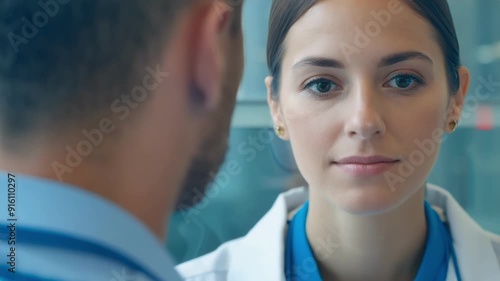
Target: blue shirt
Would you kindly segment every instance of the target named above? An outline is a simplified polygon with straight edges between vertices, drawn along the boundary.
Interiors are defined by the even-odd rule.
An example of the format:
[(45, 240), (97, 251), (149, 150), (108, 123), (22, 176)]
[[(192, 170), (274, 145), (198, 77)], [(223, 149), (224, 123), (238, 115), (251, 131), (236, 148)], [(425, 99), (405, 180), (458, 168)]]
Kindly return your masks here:
[[(449, 261), (452, 257), (455, 267), (458, 280), (461, 280), (449, 230), (446, 227), (437, 214), (427, 202), (425, 202), (425, 212), (427, 223), (427, 234), (426, 245), (423, 258), (418, 272), (415, 281), (442, 281), (446, 280)], [(286, 240), (285, 257), (285, 273), (287, 281), (321, 281), (322, 279), (315, 259), (306, 234), (306, 221), (309, 202), (306, 202), (301, 209), (290, 222)]]
[(0, 172), (0, 280), (63, 280), (122, 281), (157, 280), (180, 281), (181, 279), (174, 269), (174, 262), (165, 250), (163, 244), (137, 219), (113, 203), (85, 190), (56, 182), (27, 176), (17, 175), (10, 177), (5, 172)]

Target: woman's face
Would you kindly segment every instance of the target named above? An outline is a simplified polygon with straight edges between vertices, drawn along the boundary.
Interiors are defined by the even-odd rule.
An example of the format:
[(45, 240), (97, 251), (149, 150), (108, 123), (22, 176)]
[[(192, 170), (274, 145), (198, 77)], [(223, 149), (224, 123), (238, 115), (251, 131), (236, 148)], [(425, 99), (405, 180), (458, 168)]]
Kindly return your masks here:
[[(402, 203), (423, 186), (435, 161), (442, 135), (449, 132), (448, 122), (459, 118), (463, 95), (450, 96), (443, 55), (434, 30), (428, 22), (414, 13), (412, 9), (401, 2), (393, 0), (324, 0), (317, 3), (292, 26), (284, 42), (285, 50), (282, 62), (279, 101), (269, 100), (275, 123), (284, 127), (286, 131), (284, 138), (290, 140), (295, 158), (302, 174), (310, 186), (311, 196), (325, 199), (342, 209), (351, 213), (366, 214), (383, 212)], [(269, 87), (270, 79), (266, 81)]]

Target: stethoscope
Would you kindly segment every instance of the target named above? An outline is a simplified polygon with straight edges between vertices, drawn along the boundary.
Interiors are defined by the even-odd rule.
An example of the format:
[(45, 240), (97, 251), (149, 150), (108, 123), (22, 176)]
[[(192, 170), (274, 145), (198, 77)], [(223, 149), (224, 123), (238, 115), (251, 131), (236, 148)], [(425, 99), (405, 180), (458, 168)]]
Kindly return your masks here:
[[(462, 279), (459, 268), (458, 263), (457, 257), (453, 245), (451, 245), (451, 256), (457, 281), (462, 281)], [(447, 222), (445, 225), (447, 229), (447, 233), (449, 237), (449, 241), (453, 241), (451, 235), (451, 230), (449, 229), (449, 225)]]
[[(20, 244), (35, 245), (41, 245), (57, 249), (71, 250), (77, 252), (97, 255), (117, 262), (131, 270), (145, 274), (150, 280), (161, 281), (162, 279), (146, 269), (141, 265), (125, 255), (105, 245), (94, 242), (81, 239), (61, 233), (33, 228), (17, 227), (16, 231), (17, 235), (16, 242)], [(45, 279), (27, 274), (23, 274), (21, 270), (16, 269), (16, 273), (10, 273), (3, 262), (0, 266), (0, 280), (4, 280), (1, 278), (14, 278), (14, 280), (33, 281), (57, 281), (53, 279)], [(3, 229), (7, 226), (0, 223), (0, 228)]]

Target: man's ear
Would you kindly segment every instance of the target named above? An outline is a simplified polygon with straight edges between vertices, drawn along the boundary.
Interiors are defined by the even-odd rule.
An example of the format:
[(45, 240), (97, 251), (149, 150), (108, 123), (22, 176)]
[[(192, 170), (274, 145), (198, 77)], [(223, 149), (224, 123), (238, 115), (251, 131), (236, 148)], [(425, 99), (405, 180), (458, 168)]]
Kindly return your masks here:
[(221, 98), (222, 92), (222, 76), (224, 72), (223, 58), (225, 54), (219, 43), (219, 37), (223, 28), (221, 25), (228, 24), (224, 21), (228, 17), (227, 15), (231, 10), (228, 6), (212, 0), (213, 1), (201, 1), (193, 5), (189, 12), (193, 22), (192, 26), (193, 32), (192, 34), (193, 46), (190, 71), (194, 85), (190, 85), (191, 91), (191, 98), (194, 104), (201, 103), (205, 110), (213, 110), (218, 104)]
[(273, 98), (272, 85), (273, 77), (269, 76), (265, 77), (265, 82), (267, 90), (267, 99), (274, 125), (275, 132), (276, 128), (280, 127), (283, 129), (283, 133), (281, 136), (277, 131), (277, 136), (284, 140), (289, 140), (288, 130), (285, 123), (280, 105), (279, 99), (277, 96)]
[(470, 73), (466, 67), (459, 67), (458, 74), (460, 79), (460, 83), (459, 88), (455, 94), (451, 96), (450, 102), (448, 110), (448, 115), (447, 122), (448, 124), (454, 120), (459, 121), (461, 117), (463, 109), (465, 103), (465, 99), (468, 91), (470, 80)]

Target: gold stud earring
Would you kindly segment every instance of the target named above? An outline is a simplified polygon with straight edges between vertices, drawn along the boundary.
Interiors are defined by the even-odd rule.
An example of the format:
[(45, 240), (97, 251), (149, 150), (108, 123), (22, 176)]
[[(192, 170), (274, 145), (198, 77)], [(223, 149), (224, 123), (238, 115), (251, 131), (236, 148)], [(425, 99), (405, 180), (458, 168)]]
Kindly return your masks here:
[(453, 120), (449, 122), (449, 128), (451, 132), (454, 132), (458, 126), (458, 122), (459, 123), (457, 120)]
[(283, 137), (285, 134), (285, 129), (281, 126), (276, 126), (275, 129), (277, 135), (281, 137)]

